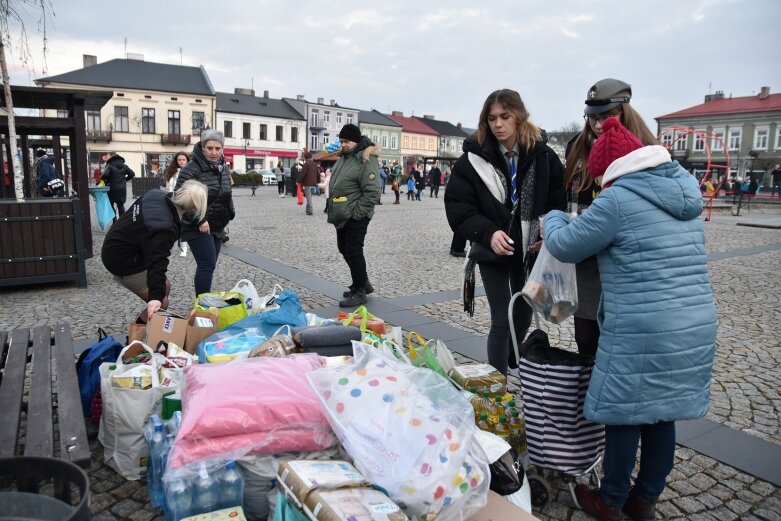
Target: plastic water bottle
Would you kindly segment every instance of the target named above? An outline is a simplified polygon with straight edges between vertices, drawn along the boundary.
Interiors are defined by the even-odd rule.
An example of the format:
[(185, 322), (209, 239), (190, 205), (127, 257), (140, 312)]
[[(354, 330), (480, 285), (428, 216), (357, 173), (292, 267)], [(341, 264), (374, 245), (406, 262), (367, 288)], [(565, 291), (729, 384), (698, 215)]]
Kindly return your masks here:
[(215, 477), (209, 474), (205, 465), (201, 464), (197, 475), (193, 481), (193, 515), (208, 513), (218, 509), (220, 501), (220, 483)]
[(179, 427), (181, 423), (182, 416), (181, 411), (175, 411), (169, 420), (166, 421), (166, 429), (168, 434), (175, 437), (178, 432)]
[(144, 429), (144, 438), (147, 446), (149, 446), (154, 429), (154, 425), (160, 422), (159, 416), (156, 414), (152, 414), (150, 418)]
[(165, 501), (166, 499), (166, 521), (178, 521), (189, 516), (193, 515), (193, 490), (185, 479), (177, 479), (170, 482), (166, 488)]
[(161, 508), (164, 503), (162, 484), (162, 474), (164, 470), (161, 466), (167, 458), (167, 439), (163, 431), (164, 427), (162, 423), (158, 422), (154, 424), (154, 430), (150, 441), (149, 450), (147, 479), (150, 501), (153, 507)]
[(229, 461), (226, 465), (225, 471), (220, 478), (220, 507), (221, 509), (239, 506), (243, 504), (243, 477), (239, 472), (234, 461)]

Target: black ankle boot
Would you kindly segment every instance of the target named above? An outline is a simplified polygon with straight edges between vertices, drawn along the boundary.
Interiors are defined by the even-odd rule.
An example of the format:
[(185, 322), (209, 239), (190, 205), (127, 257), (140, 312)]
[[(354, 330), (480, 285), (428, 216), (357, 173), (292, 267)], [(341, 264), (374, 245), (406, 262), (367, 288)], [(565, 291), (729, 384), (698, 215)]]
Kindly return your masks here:
[(367, 299), (365, 290), (358, 290), (351, 293), (350, 296), (339, 302), (339, 307), (356, 307), (366, 303)]

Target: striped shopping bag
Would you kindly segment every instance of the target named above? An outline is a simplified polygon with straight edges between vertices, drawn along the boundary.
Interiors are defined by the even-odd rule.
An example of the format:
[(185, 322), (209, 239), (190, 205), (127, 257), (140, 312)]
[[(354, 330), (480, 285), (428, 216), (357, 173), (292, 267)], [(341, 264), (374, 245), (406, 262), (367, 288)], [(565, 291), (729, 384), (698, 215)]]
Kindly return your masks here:
[(590, 468), (601, 455), (604, 447), (604, 426), (587, 420), (583, 416), (583, 408), (594, 360), (569, 351), (550, 346), (547, 333), (537, 328), (519, 348), (521, 359), (519, 369), (527, 438), (530, 462), (539, 467), (557, 470), (569, 474), (578, 474)]

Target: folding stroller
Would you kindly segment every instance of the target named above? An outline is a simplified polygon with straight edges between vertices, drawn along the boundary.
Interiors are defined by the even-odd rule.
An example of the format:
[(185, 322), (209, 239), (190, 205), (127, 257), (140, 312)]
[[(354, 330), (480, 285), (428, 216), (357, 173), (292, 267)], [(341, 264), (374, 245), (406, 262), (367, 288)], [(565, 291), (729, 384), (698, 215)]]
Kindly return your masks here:
[(604, 426), (588, 421), (583, 416), (583, 407), (593, 365), (593, 359), (559, 348), (551, 347), (546, 333), (539, 328), (539, 318), (535, 312), (536, 330), (531, 333), (526, 341), (519, 345), (513, 314), (514, 306), (522, 296), (519, 291), (512, 296), (508, 309), (513, 347), (518, 365), (528, 449), (528, 458), (524, 463), (524, 468), (530, 463), (537, 471), (527, 473), (532, 495), (532, 503), (538, 507), (545, 505), (551, 497), (551, 488), (544, 476), (544, 470), (557, 472), (568, 485), (575, 504), (579, 506), (574, 491), (576, 478), (589, 475), (598, 488), (599, 482), (597, 467), (601, 460), (604, 447)]

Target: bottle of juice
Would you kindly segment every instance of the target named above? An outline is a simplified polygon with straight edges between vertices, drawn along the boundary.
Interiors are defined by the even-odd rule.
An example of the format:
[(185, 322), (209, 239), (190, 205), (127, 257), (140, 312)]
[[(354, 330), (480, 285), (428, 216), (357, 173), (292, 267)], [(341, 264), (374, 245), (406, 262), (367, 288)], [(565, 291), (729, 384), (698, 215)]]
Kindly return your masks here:
[(514, 410), (508, 424), (510, 432), (509, 442), (515, 453), (516, 457), (520, 458), (524, 456), (528, 450), (527, 445), (525, 427), (524, 421), (520, 417), (520, 411)]
[(491, 427), (489, 424), (487, 419), (488, 415), (486, 412), (481, 412), (477, 423), (477, 427), (482, 430), (485, 431), (489, 432), (491, 431)]
[[(502, 414), (499, 418), (498, 422), (494, 429), (494, 433), (509, 443), (510, 435), (510, 430), (508, 426), (506, 417)], [(501, 396), (497, 398), (501, 400)]]

